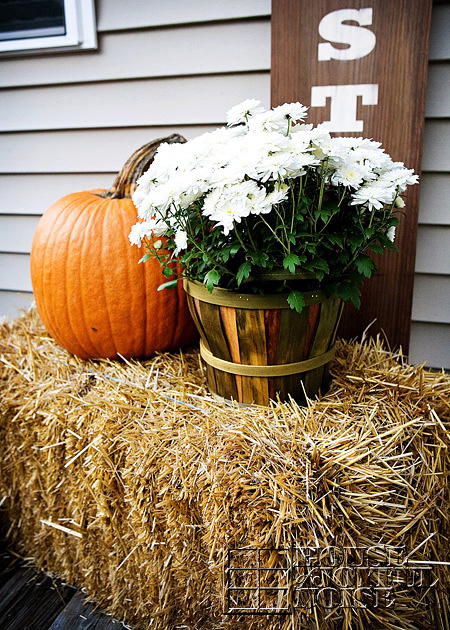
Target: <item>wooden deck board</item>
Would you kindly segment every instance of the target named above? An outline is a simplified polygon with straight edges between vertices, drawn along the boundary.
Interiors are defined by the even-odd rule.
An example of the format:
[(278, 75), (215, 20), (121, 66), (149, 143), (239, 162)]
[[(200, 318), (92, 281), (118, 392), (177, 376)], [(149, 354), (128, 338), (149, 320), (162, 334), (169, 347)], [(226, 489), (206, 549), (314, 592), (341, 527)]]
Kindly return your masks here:
[(126, 627), (120, 622), (96, 609), (96, 605), (91, 602), (87, 602), (84, 593), (44, 573), (38, 573), (27, 565), (20, 559), (7, 552), (0, 552), (0, 630), (121, 630)]
[(95, 609), (95, 604), (85, 601), (85, 596), (78, 590), (67, 605), (56, 618), (48, 630), (119, 630), (124, 627), (121, 623)]

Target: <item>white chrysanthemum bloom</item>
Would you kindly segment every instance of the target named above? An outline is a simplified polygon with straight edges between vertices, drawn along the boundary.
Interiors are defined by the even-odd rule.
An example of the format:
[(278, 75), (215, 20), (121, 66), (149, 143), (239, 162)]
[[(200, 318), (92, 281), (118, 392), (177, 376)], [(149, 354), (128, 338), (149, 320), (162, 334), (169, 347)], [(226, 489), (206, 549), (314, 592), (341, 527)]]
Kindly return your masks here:
[(219, 203), (221, 198), (222, 190), (220, 187), (216, 187), (210, 192), (206, 195), (204, 201), (203, 200), (202, 214), (207, 217), (210, 217), (215, 210)]
[(394, 243), (395, 237), (396, 226), (391, 226), (387, 232), (386, 235), (389, 240), (393, 243)]
[(187, 236), (187, 234), (185, 230), (180, 229), (176, 231), (175, 236), (175, 244), (176, 246), (175, 255), (180, 251), (186, 249), (188, 245)]
[(205, 197), (202, 213), (213, 221), (217, 222), (217, 225), (222, 227), (224, 235), (227, 235), (234, 226), (234, 222), (240, 222), (243, 217), (246, 217), (260, 205), (262, 205), (264, 198), (256, 182), (250, 181), (245, 181), (215, 189)]
[(291, 121), (294, 123), (301, 120), (305, 117), (307, 108), (299, 103), (290, 103), (277, 107), (272, 110), (256, 115), (248, 122), (249, 132), (270, 132), (275, 131), (280, 133), (286, 135), (290, 126)]
[(209, 180), (212, 184), (220, 186), (229, 183), (236, 183), (245, 179), (246, 176), (253, 178), (257, 176), (256, 164), (267, 152), (262, 142), (255, 142), (256, 138), (248, 134), (247, 136), (236, 138), (231, 142), (226, 153), (226, 161), (213, 171)]
[(168, 228), (166, 223), (153, 219), (146, 222), (139, 222), (133, 225), (129, 234), (130, 243), (141, 247), (141, 243), (144, 238), (149, 238), (152, 236), (160, 236), (164, 235)]
[(384, 204), (391, 204), (395, 196), (395, 189), (374, 185), (370, 183), (371, 184), (366, 184), (357, 190), (352, 196), (352, 200), (349, 205), (367, 205), (369, 210), (382, 208)]
[(265, 198), (264, 203), (267, 209), (264, 213), (270, 212), (273, 206), (287, 199), (289, 191), (289, 186), (285, 184), (280, 182), (276, 182), (273, 191), (267, 194)]
[(153, 180), (158, 180), (158, 182), (166, 182), (175, 170), (178, 164), (184, 160), (187, 150), (187, 143), (162, 143), (158, 148), (153, 161), (148, 170), (141, 177), (138, 181), (138, 186), (145, 186)]
[(278, 106), (273, 109), (274, 114), (284, 118), (294, 121), (301, 121), (306, 117), (307, 113), (307, 107), (298, 102), (293, 102), (291, 103), (286, 103), (282, 105)]
[(331, 137), (325, 126), (319, 126), (311, 132), (311, 149), (314, 156), (319, 160), (323, 160), (334, 154), (335, 149), (333, 143), (334, 138)]
[(372, 180), (374, 176), (369, 166), (354, 161), (352, 162), (345, 162), (334, 171), (330, 178), (332, 184), (337, 185), (341, 184), (347, 187), (357, 188), (365, 181)]
[(247, 207), (250, 209), (250, 213), (255, 215), (264, 214), (271, 211), (271, 207), (267, 211), (266, 195), (266, 191), (264, 187), (259, 187), (255, 182), (251, 182), (252, 188), (248, 191), (245, 202)]
[(248, 135), (244, 138), (251, 150), (258, 154), (265, 155), (271, 152), (275, 152), (289, 148), (290, 138), (283, 134), (281, 134), (275, 131), (268, 131), (264, 132), (260, 131), (249, 131)]
[(179, 188), (178, 176), (174, 176), (168, 181), (152, 188), (148, 193), (143, 203), (138, 209), (138, 216), (148, 221), (155, 213), (156, 210), (164, 217), (167, 211), (172, 204), (178, 204), (181, 191), (183, 190)]
[(261, 102), (256, 99), (247, 99), (228, 110), (226, 117), (228, 126), (238, 125), (239, 124), (248, 122), (249, 118), (265, 111), (265, 108), (261, 106)]
[(201, 166), (194, 168), (190, 171), (183, 171), (176, 175), (175, 176), (177, 183), (175, 198), (178, 206), (182, 209), (185, 209), (202, 196), (210, 187), (209, 181), (211, 173), (211, 169), (206, 166)]
[(262, 182), (267, 182), (268, 180), (272, 180), (276, 181), (280, 179), (283, 180), (291, 173), (292, 159), (292, 154), (288, 151), (277, 151), (279, 152), (269, 154), (262, 159), (257, 166), (258, 176)]
[(318, 165), (319, 161), (312, 155), (308, 153), (300, 153), (296, 154), (291, 151), (291, 159), (286, 168), (286, 179), (294, 179), (306, 174), (309, 167), (313, 167)]
[(395, 202), (395, 206), (400, 209), (405, 207), (405, 203), (402, 197), (401, 196), (397, 196)]
[(297, 153), (300, 152), (304, 152), (311, 149), (311, 142), (313, 137), (314, 137), (312, 125), (306, 125), (301, 124), (297, 125), (294, 125), (291, 129), (289, 146), (292, 151)]
[(418, 182), (418, 176), (414, 174), (413, 169), (406, 169), (401, 162), (392, 163), (392, 168), (381, 172), (378, 180), (399, 189), (403, 193), (406, 189), (407, 185), (411, 185)]

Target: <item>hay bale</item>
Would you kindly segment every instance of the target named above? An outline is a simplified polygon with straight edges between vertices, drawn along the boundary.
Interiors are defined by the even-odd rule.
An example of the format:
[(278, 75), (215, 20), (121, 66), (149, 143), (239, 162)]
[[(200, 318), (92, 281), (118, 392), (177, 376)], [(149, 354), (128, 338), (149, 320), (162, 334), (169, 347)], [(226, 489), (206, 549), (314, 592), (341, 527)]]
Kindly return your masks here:
[[(380, 341), (340, 342), (333, 368), (334, 383), (328, 395), (307, 405), (273, 403), (272, 407), (225, 408), (208, 395), (197, 349), (173, 355), (159, 355), (145, 362), (82, 361), (66, 353), (47, 334), (34, 310), (0, 327), (0, 374), (3, 391), (0, 414), (0, 498), (10, 544), (45, 570), (52, 571), (83, 590), (109, 612), (139, 628), (171, 629), (268, 628), (449, 628), (449, 546), (450, 518), (449, 473), (450, 376), (407, 364), (401, 355), (388, 352)], [(418, 563), (431, 563), (438, 583), (433, 589), (397, 588), (394, 606), (316, 608), (284, 616), (223, 616), (224, 598), (229, 592), (223, 578), (229, 548), (277, 548), (260, 554), (266, 567), (278, 567), (293, 543), (301, 548), (326, 546), (372, 548), (372, 562), (381, 545), (406, 549)], [(251, 586), (255, 572), (230, 573), (236, 586)], [(266, 586), (275, 586), (281, 573), (264, 571)], [(238, 560), (246, 568), (256, 561), (253, 551)], [(261, 591), (262, 604), (275, 593)], [(359, 586), (366, 578), (358, 573)]]

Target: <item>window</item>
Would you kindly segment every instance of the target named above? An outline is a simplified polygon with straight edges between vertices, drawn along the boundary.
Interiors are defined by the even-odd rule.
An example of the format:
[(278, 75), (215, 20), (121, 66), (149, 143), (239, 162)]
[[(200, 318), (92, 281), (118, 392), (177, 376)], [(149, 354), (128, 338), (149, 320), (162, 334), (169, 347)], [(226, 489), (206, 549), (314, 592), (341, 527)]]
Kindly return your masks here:
[(94, 0), (2, 0), (0, 4), (0, 55), (12, 55), (16, 54), (69, 51), (84, 49), (93, 49), (97, 48), (94, 4)]

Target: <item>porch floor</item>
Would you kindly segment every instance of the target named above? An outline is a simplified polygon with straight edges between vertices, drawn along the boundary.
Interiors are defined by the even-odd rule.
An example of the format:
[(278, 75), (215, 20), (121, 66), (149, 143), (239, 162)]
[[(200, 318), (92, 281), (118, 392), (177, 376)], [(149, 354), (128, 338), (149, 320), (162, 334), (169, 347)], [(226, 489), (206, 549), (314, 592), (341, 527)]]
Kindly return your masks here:
[(16, 557), (8, 551), (0, 551), (0, 630), (122, 630), (127, 627), (120, 622), (96, 609), (95, 604), (88, 602), (82, 592), (44, 573), (39, 573), (32, 569), (21, 559)]

